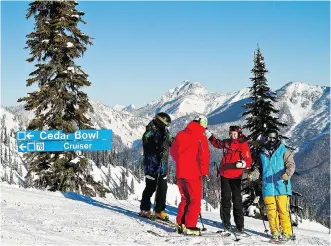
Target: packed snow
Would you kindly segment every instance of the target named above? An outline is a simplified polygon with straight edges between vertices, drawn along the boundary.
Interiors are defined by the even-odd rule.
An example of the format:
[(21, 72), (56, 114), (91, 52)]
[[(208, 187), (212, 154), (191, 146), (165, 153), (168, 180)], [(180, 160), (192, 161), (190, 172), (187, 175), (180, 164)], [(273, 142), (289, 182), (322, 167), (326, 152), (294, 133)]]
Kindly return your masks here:
[[(223, 238), (215, 233), (220, 227), (219, 211), (206, 212), (202, 206), (202, 213), (204, 225), (207, 229), (205, 236), (197, 237), (189, 237), (175, 234), (170, 227), (141, 218), (137, 214), (139, 207), (139, 200), (118, 200), (111, 198), (92, 198), (69, 192), (64, 193), (58, 192), (49, 192), (32, 189), (25, 189), (1, 183), (1, 204), (2, 216), (1, 220), (2, 232), (2, 245), (72, 245), (154, 245), (268, 245), (268, 237), (264, 232), (263, 221), (245, 217), (246, 230), (252, 236), (243, 238), (238, 242), (234, 242), (234, 237)], [(295, 227), (296, 241), (290, 241), (287, 245), (330, 245), (329, 230), (312, 222), (307, 229)], [(168, 205), (167, 210), (172, 221), (176, 218), (176, 206)], [(146, 231), (151, 230), (166, 237), (158, 237)], [(170, 190), (168, 197), (172, 194)]]

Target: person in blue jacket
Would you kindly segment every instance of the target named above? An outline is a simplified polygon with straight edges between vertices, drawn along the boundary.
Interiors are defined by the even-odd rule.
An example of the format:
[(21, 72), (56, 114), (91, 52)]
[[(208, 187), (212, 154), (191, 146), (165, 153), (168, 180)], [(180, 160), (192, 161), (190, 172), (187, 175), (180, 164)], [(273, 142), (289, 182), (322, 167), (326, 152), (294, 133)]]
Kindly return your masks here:
[(289, 208), (289, 204), (292, 193), (291, 183), (290, 179), (295, 171), (295, 165), (292, 151), (281, 142), (277, 131), (273, 129), (266, 130), (265, 136), (266, 140), (259, 154), (259, 161), (256, 168), (248, 175), (248, 179), (252, 181), (258, 179), (261, 173), (262, 189), (262, 194), (266, 207), (266, 211), (272, 236), (272, 239), (276, 240), (287, 241), (292, 237), (292, 228)]

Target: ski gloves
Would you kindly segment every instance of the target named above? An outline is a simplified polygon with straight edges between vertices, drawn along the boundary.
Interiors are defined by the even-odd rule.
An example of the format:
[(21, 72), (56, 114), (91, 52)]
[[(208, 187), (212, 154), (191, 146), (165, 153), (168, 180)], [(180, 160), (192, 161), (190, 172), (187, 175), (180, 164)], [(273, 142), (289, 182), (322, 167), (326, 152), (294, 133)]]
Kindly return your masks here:
[(290, 177), (287, 173), (284, 173), (282, 176), (282, 180), (287, 181), (291, 178)]
[[(249, 173), (247, 177), (248, 180), (251, 181), (256, 181), (259, 177), (259, 172), (256, 168), (255, 170)], [(285, 172), (282, 176), (282, 180), (284, 181), (288, 181), (290, 178), (291, 177), (287, 174)]]
[(260, 174), (259, 173), (258, 169), (255, 169), (247, 175), (247, 179), (250, 181), (256, 181), (259, 177)]
[(246, 166), (246, 162), (244, 160), (240, 160), (236, 162), (236, 168), (245, 168)]

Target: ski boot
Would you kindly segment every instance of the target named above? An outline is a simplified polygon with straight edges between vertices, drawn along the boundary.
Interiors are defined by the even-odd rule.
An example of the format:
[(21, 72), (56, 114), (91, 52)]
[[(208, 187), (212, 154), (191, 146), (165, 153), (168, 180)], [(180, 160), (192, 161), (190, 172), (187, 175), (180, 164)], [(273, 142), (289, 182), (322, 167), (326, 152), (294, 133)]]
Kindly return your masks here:
[(185, 235), (196, 236), (201, 236), (201, 232), (200, 228), (196, 227), (187, 227), (185, 232), (184, 233)]
[(176, 230), (178, 234), (184, 234), (186, 232), (186, 228), (184, 224), (177, 224), (176, 222)]
[(140, 216), (146, 218), (150, 219), (152, 215), (153, 214), (149, 211), (143, 210), (141, 210), (139, 214)]
[(162, 211), (159, 213), (156, 212), (155, 214), (155, 218), (158, 219), (165, 221), (169, 221), (169, 217), (167, 213), (163, 210), (164, 211)]
[(290, 241), (290, 240), (292, 236), (293, 235), (291, 235), (287, 233), (283, 233), (281, 237), (280, 236), (279, 241), (284, 242), (286, 242)]

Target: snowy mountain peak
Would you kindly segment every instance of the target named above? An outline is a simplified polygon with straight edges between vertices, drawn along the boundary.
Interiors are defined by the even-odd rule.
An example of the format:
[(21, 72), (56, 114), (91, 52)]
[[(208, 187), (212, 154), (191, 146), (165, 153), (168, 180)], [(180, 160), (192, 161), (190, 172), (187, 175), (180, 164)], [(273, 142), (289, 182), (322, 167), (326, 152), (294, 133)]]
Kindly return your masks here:
[(114, 110), (119, 111), (126, 111), (130, 112), (136, 109), (135, 105), (133, 104), (131, 104), (127, 106), (120, 105), (116, 105), (112, 107)]
[(130, 111), (137, 109), (136, 108), (134, 104), (131, 104), (123, 108), (123, 110)]
[(163, 102), (172, 100), (179, 97), (189, 95), (203, 95), (208, 94), (208, 92), (202, 84), (197, 82), (191, 82), (187, 80), (186, 80), (178, 86), (169, 90), (161, 97), (161, 101)]
[(287, 98), (288, 101), (292, 104), (301, 105), (302, 108), (305, 108), (310, 104), (316, 101), (323, 94), (327, 87), (324, 86), (312, 85), (306, 83), (298, 82), (289, 82), (284, 86), (277, 91), (277, 93), (279, 96)]
[(123, 110), (125, 107), (126, 106), (120, 105), (116, 105), (112, 107), (114, 110), (119, 111)]
[(176, 93), (181, 95), (186, 94), (195, 94), (199, 95), (203, 94), (207, 94), (208, 92), (202, 84), (198, 82), (191, 82), (187, 80), (186, 79), (183, 83), (178, 86), (174, 88), (169, 90), (168, 93), (171, 94)]
[(279, 94), (285, 94), (283, 93), (290, 94), (304, 94), (317, 93), (322, 94), (324, 89), (326, 88), (325, 86), (311, 85), (306, 83), (300, 82), (289, 82), (277, 91), (282, 92)]

